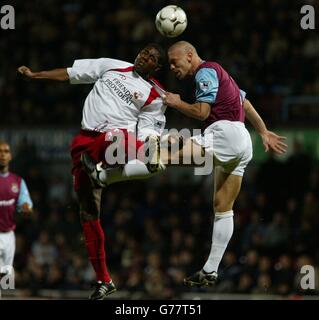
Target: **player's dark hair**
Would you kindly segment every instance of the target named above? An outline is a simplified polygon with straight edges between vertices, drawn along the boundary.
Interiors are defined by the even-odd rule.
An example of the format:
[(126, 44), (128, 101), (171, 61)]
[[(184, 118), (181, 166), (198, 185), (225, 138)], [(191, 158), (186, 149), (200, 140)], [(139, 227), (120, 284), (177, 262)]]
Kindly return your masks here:
[(145, 47), (147, 48), (151, 48), (149, 47), (156, 49), (159, 53), (159, 58), (158, 62), (161, 67), (164, 67), (166, 63), (166, 53), (162, 46), (156, 43), (150, 43)]

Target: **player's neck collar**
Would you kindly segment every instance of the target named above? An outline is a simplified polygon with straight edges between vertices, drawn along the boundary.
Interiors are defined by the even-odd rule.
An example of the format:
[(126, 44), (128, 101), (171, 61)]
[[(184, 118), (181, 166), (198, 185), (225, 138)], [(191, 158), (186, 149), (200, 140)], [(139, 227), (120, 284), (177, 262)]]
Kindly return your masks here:
[(5, 172), (0, 172), (0, 177), (3, 177), (4, 178), (8, 176), (9, 175), (9, 171)]
[(200, 58), (200, 63), (199, 64), (194, 71), (194, 75), (196, 75), (196, 74), (200, 68), (205, 62), (206, 64), (206, 61), (201, 59)]
[(139, 76), (143, 78), (143, 79), (147, 81), (148, 79), (149, 81), (150, 75), (149, 74), (145, 75), (143, 75), (139, 73), (134, 69), (136, 68), (133, 68), (133, 72), (135, 73)]

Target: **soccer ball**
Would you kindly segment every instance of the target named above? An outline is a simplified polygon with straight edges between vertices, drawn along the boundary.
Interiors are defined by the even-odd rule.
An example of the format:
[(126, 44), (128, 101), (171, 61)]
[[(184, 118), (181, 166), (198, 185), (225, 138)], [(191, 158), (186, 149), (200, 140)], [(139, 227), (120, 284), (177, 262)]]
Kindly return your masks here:
[(156, 15), (155, 24), (157, 29), (163, 36), (170, 37), (176, 37), (180, 35), (185, 29), (187, 25), (187, 18), (186, 14), (183, 9), (175, 5), (168, 5), (160, 10)]

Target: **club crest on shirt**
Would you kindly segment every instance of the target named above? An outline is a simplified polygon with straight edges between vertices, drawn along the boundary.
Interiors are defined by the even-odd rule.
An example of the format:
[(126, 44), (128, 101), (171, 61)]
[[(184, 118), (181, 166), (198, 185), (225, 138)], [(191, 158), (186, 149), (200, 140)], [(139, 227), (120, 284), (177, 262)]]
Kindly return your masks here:
[(209, 89), (210, 85), (211, 85), (211, 81), (201, 81), (203, 82), (199, 82), (200, 89), (204, 91)]
[(18, 193), (19, 192), (19, 188), (17, 184), (16, 183), (12, 183), (11, 187), (11, 191), (14, 193)]
[(122, 80), (126, 80), (127, 78), (125, 75), (121, 74), (119, 75)]
[(139, 91), (137, 91), (133, 93), (133, 96), (135, 100), (137, 100), (143, 98), (144, 95)]

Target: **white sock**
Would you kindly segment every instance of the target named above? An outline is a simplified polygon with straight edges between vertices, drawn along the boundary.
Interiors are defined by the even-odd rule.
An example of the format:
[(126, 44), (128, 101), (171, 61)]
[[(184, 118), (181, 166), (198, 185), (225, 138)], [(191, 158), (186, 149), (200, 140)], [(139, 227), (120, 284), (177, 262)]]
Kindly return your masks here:
[(208, 258), (203, 268), (204, 272), (210, 273), (214, 271), (217, 272), (218, 268), (223, 256), (227, 246), (232, 236), (234, 227), (233, 220), (233, 210), (222, 213), (216, 211), (213, 229), (211, 250)]
[(129, 162), (123, 166), (125, 167), (119, 167), (105, 170), (100, 173), (100, 179), (103, 183), (107, 183), (109, 185), (114, 183), (123, 181), (132, 180), (142, 179), (149, 178), (157, 173), (150, 173), (146, 165), (141, 161), (137, 159), (132, 160), (128, 161)]

